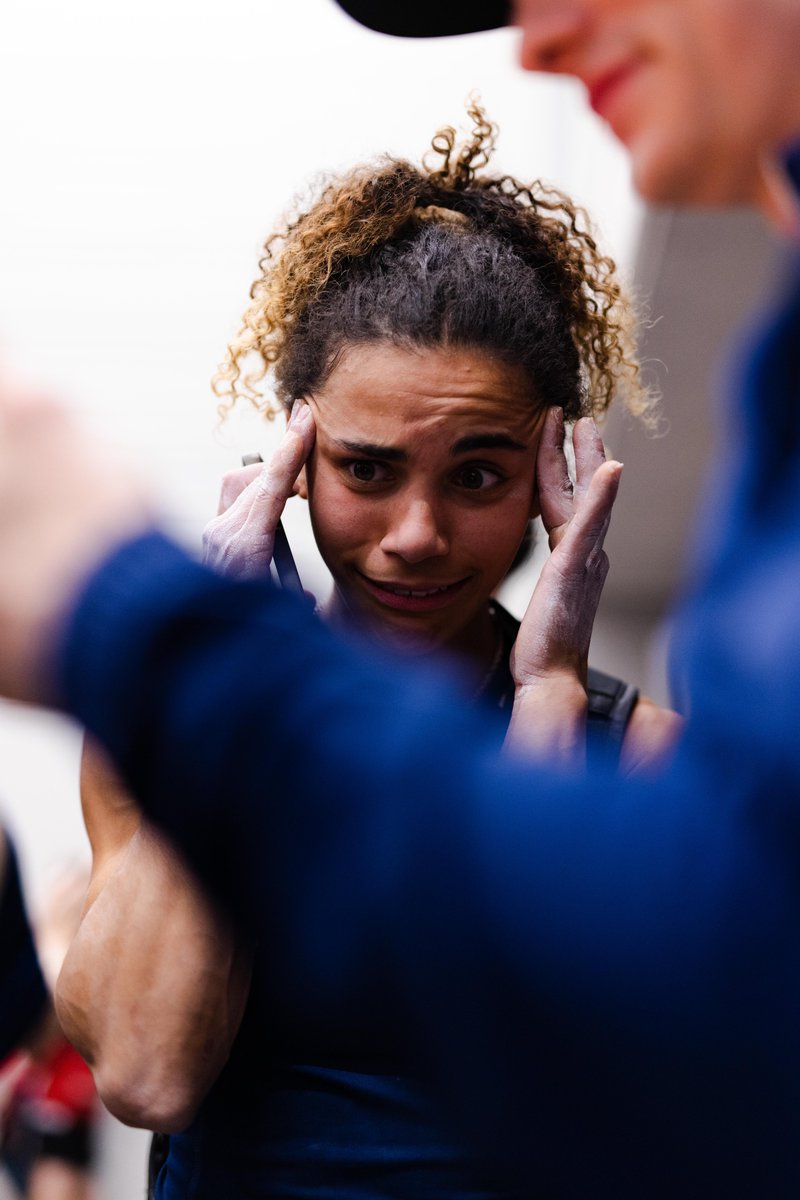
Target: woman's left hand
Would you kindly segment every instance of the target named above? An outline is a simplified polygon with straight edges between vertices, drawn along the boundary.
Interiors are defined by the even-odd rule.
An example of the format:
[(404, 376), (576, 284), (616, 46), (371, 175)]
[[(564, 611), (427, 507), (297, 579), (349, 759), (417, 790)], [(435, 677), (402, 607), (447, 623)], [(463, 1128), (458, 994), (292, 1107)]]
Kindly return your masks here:
[(209, 522), (203, 532), (203, 562), (228, 576), (242, 578), (264, 578), (268, 573), (274, 550), (275, 534), (286, 502), (291, 495), (298, 475), (313, 448), (315, 428), (312, 410), (307, 402), (297, 400), (285, 435), (268, 463), (248, 466), (227, 474), (223, 480), (218, 515)]
[(517, 686), (509, 739), (537, 752), (582, 757), (586, 704), (586, 682), (589, 646), (596, 612), (608, 569), (608, 560), (603, 548), (622, 468), (620, 463), (606, 461), (603, 445), (593, 420), (583, 417), (573, 428), (576, 483), (572, 486), (565, 458), (563, 412), (552, 408), (547, 416), (538, 454), (537, 469), (542, 519), (550, 541), (551, 554), (542, 571), (524, 617), (511, 657), (511, 669)]

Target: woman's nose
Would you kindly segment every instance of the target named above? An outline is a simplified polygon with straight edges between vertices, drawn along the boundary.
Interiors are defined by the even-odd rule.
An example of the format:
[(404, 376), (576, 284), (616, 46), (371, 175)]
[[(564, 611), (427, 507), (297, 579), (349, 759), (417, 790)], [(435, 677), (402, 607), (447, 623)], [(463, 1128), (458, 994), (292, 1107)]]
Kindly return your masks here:
[(427, 499), (415, 498), (397, 510), (389, 527), (381, 542), (381, 548), (385, 553), (397, 555), (410, 563), (416, 563), (432, 557), (441, 557), (449, 551), (449, 543), (433, 505)]

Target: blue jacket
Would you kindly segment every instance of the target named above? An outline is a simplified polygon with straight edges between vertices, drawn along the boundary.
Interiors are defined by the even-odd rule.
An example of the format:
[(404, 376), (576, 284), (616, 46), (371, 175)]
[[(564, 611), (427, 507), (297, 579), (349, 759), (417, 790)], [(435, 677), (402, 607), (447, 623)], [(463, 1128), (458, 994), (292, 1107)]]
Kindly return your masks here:
[(149, 813), (182, 845), (204, 880), (258, 936), (260, 961), (274, 986), (275, 1019), (307, 1029), (381, 1030), (399, 1040), (444, 1090), (468, 1137), (479, 1139), (509, 1180), (546, 1197), (795, 1197), (800, 1189), (800, 290), (800, 263), (741, 374), (732, 438), (701, 570), (680, 619), (679, 650), (693, 704), (689, 727), (676, 759), (657, 781), (579, 778), (499, 761), (490, 735), (452, 682), (413, 670), (335, 637), (290, 597), (267, 586), (218, 580), (156, 533), (121, 548), (89, 581), (66, 630), (58, 670), (64, 705), (108, 745)]

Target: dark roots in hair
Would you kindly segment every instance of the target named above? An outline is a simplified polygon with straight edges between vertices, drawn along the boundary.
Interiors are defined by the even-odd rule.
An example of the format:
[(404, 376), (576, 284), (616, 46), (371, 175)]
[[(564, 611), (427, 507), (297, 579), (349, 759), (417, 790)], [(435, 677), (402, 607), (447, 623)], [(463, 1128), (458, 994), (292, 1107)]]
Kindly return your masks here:
[(468, 108), (473, 124), (471, 136), (460, 145), (451, 127), (437, 132), (422, 168), (388, 157), (321, 184), (317, 197), (296, 212), (267, 240), (242, 326), (213, 382), (223, 416), (241, 396), (269, 415), (276, 411), (259, 386), (272, 370), (277, 400), (285, 406), (323, 386), (345, 346), (382, 340), (414, 348), (464, 346), (481, 349), (528, 372), (535, 404), (560, 406), (569, 420), (588, 413), (600, 417), (620, 390), (631, 410), (646, 415), (650, 400), (640, 381), (632, 334), (633, 315), (618, 283), (614, 262), (599, 252), (585, 214), (554, 188), (484, 173), (494, 148), (495, 132), (476, 101)]

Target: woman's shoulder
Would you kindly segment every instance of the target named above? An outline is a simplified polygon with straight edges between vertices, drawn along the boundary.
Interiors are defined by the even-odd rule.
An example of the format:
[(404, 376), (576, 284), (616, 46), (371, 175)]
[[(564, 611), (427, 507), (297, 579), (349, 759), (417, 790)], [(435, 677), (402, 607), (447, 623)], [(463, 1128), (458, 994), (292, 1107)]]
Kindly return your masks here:
[(685, 719), (676, 712), (658, 705), (648, 697), (640, 697), (631, 715), (622, 748), (620, 763), (623, 773), (627, 774), (660, 767), (676, 746), (685, 725)]

